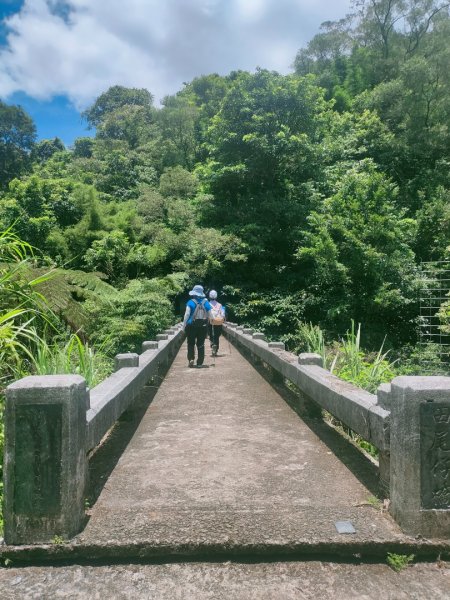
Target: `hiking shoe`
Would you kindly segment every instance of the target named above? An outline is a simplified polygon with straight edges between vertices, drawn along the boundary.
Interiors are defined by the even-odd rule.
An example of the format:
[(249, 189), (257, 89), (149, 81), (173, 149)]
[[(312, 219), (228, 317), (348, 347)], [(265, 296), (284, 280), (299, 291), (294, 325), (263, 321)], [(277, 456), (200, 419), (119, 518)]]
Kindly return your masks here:
[(189, 360), (188, 366), (189, 368), (193, 368), (194, 366), (194, 360)]

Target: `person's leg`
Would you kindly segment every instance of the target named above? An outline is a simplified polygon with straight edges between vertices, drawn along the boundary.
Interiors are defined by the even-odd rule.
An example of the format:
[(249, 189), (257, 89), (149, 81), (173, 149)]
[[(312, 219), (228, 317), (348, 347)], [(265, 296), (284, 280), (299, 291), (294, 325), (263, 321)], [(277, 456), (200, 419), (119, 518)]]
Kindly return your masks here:
[(207, 324), (203, 325), (199, 325), (197, 328), (196, 342), (198, 354), (197, 361), (197, 366), (203, 365), (205, 353), (205, 341), (207, 333)]
[(215, 341), (216, 351), (217, 353), (219, 349), (220, 337), (222, 334), (222, 325), (217, 325), (215, 329), (216, 329), (215, 334)]
[(215, 325), (211, 325), (211, 332), (210, 336), (211, 346), (212, 355), (214, 356), (216, 354), (217, 350), (216, 331), (216, 327)]
[(186, 325), (187, 345), (187, 356), (189, 363), (193, 362), (195, 358), (195, 353), (196, 331), (192, 325)]
[(210, 323), (208, 323), (208, 334), (207, 336), (209, 339), (210, 340), (211, 352), (213, 351), (213, 325)]

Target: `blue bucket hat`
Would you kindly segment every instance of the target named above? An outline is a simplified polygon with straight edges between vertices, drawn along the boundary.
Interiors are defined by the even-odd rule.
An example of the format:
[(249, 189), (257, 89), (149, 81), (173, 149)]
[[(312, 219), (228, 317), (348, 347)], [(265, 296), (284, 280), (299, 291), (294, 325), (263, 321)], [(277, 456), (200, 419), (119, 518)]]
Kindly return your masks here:
[(195, 296), (203, 298), (205, 297), (203, 286), (199, 285), (195, 285), (191, 291), (189, 293), (190, 296)]

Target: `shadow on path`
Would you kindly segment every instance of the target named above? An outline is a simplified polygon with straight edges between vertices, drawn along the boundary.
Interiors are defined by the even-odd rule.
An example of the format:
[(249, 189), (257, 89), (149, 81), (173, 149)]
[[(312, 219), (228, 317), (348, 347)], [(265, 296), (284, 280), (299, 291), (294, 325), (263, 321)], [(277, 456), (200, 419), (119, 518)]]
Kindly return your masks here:
[(267, 370), (261, 365), (256, 364), (244, 353), (233, 344), (232, 349), (240, 353), (243, 357), (271, 386), (286, 402), (308, 427), (352, 473), (375, 497), (379, 497), (380, 491), (378, 472), (377, 466), (369, 459), (349, 440), (320, 418), (311, 418), (304, 407), (301, 398), (283, 384), (273, 383)]
[[(115, 425), (106, 435), (100, 446), (92, 452), (89, 458), (89, 481), (88, 486), (87, 501), (90, 507), (94, 505), (101, 493), (109, 477), (133, 436), (149, 406), (152, 402), (158, 390), (159, 386), (150, 384), (144, 387), (139, 397), (129, 409), (124, 412)], [(163, 379), (158, 377), (159, 382)]]

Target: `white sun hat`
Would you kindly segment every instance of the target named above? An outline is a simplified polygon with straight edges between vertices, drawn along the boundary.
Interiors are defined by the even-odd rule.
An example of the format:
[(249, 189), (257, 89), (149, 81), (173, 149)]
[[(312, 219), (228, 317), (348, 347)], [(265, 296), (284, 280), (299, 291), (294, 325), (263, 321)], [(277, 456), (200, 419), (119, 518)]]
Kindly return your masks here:
[(203, 286), (199, 285), (195, 285), (191, 291), (189, 293), (190, 296), (205, 297)]
[(209, 298), (213, 300), (216, 299), (217, 299), (217, 291), (213, 290), (212, 289), (209, 293)]

